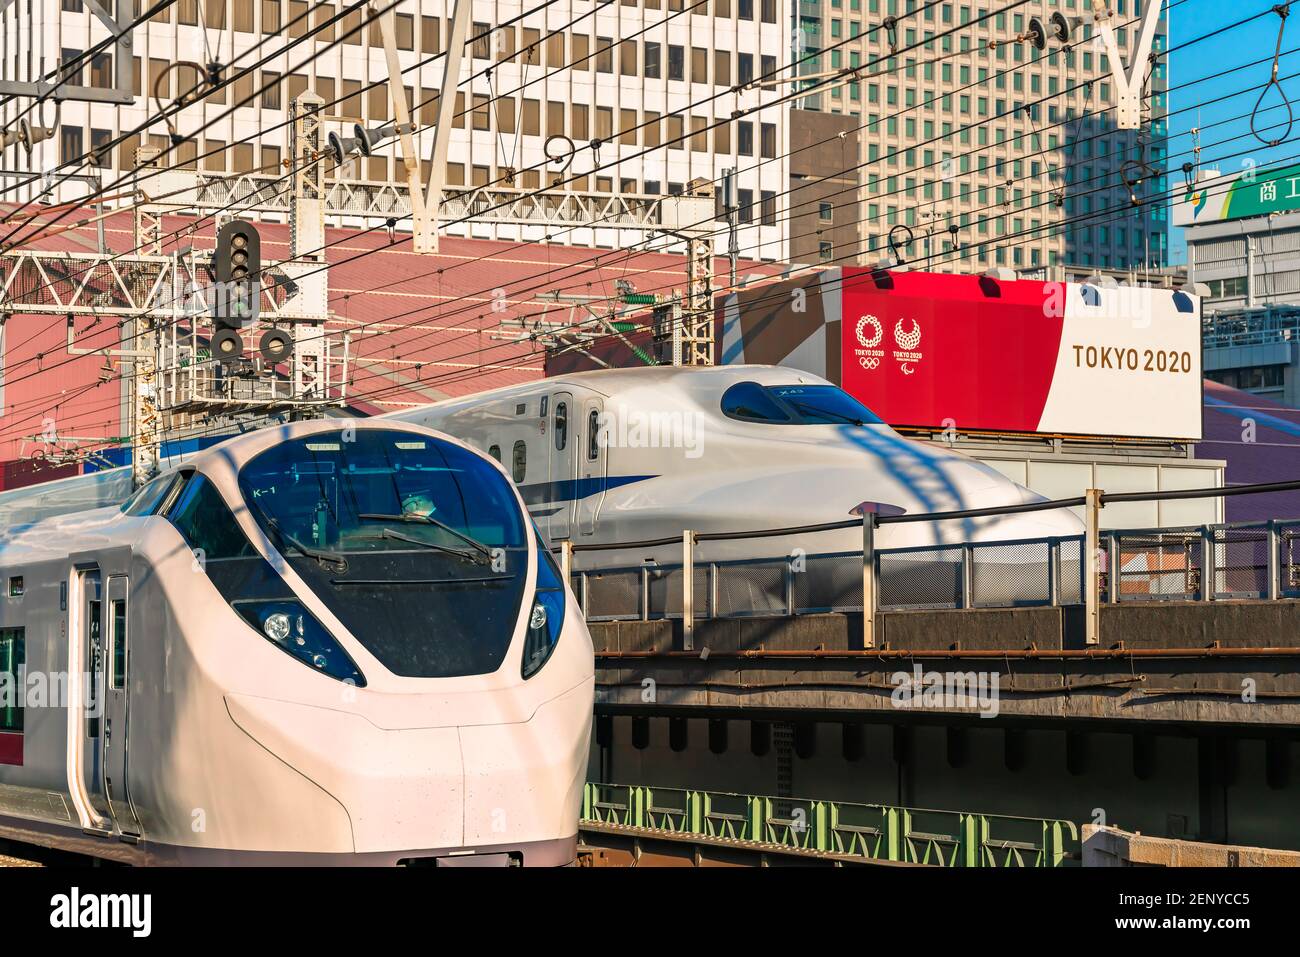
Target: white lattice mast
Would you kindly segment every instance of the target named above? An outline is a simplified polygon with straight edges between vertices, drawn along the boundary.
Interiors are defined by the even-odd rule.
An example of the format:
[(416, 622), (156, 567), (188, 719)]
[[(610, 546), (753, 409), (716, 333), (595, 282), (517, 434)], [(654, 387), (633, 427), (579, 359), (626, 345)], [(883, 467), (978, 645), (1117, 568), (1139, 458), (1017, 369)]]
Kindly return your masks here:
[(305, 91), (291, 102), (293, 145), (291, 156), (292, 188), (290, 211), (290, 261), (283, 266), (297, 286), (296, 297), (300, 297), (299, 308), (305, 317), (294, 325), (293, 395), (297, 399), (328, 399), (327, 352), (325, 338), (325, 324), (328, 313), (328, 278), (324, 251), (325, 239), (324, 226), (325, 190), (321, 112), (325, 101), (313, 91)]

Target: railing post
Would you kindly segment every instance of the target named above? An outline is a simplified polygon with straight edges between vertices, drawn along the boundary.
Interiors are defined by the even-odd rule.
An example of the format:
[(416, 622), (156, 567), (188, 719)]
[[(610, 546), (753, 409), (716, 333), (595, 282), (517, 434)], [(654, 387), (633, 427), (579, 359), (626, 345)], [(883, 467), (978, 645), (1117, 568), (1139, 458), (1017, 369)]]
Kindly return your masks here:
[(877, 587), (877, 567), (874, 540), (876, 521), (876, 513), (864, 509), (862, 517), (863, 521), (863, 559), (862, 582), (863, 610), (863, 649), (870, 649), (876, 647), (875, 636), (876, 615), (878, 602)]
[(1047, 565), (1048, 587), (1048, 597), (1050, 606), (1057, 608), (1060, 604), (1060, 539), (1053, 538), (1048, 540), (1048, 558)]
[(1121, 590), (1122, 550), (1120, 533), (1113, 530), (1108, 533), (1107, 542), (1108, 594), (1108, 604), (1117, 604), (1121, 599)]
[(1279, 600), (1281, 593), (1279, 539), (1276, 520), (1269, 520), (1267, 527), (1267, 547), (1268, 551), (1267, 564), (1267, 599), (1272, 600)]
[[(1096, 645), (1100, 642), (1099, 631), (1100, 577), (1099, 559), (1100, 553), (1100, 513), (1103, 491), (1098, 489), (1088, 489), (1086, 493), (1084, 558), (1086, 571), (1085, 582), (1085, 644)], [(1110, 588), (1113, 595), (1117, 588), (1115, 569), (1110, 568)]]
[(974, 608), (974, 554), (973, 547), (968, 543), (961, 545), (961, 594), (959, 606), (964, 609)]
[(683, 650), (694, 651), (693, 631), (694, 619), (694, 557), (693, 553), (694, 533), (689, 530), (683, 531), (682, 594)]
[(648, 566), (642, 565), (640, 569), (640, 619), (643, 621), (648, 621), (650, 616), (649, 587), (649, 578), (650, 570)]
[(572, 587), (573, 543), (569, 540), (565, 540), (561, 542), (561, 566), (562, 576), (567, 586)]
[(1208, 602), (1214, 599), (1216, 589), (1215, 574), (1215, 555), (1214, 526), (1206, 524), (1202, 529), (1201, 552), (1201, 588), (1200, 601)]

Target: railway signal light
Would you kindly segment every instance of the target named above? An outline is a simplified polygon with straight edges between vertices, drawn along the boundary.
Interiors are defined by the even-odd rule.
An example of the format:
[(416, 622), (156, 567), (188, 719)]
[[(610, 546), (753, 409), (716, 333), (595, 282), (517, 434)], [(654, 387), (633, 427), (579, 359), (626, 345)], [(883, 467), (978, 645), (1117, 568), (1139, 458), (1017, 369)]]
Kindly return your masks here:
[(235, 358), (243, 353), (243, 341), (237, 331), (245, 322), (257, 316), (260, 281), (260, 236), (252, 223), (233, 219), (219, 228), (213, 260), (214, 272), (218, 287), (214, 304), (212, 348), (214, 355), (223, 359)]

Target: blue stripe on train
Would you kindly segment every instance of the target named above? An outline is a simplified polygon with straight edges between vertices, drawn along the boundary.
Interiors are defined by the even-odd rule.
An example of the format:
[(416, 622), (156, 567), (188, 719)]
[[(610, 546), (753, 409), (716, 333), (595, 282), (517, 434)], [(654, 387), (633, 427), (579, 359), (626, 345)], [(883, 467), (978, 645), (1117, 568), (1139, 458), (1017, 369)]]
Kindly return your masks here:
[[(536, 483), (520, 486), (519, 490), (527, 506), (551, 503), (576, 501), (616, 488), (658, 477), (654, 475), (638, 475), (608, 477), (604, 476)], [(534, 511), (534, 515), (542, 513)]]

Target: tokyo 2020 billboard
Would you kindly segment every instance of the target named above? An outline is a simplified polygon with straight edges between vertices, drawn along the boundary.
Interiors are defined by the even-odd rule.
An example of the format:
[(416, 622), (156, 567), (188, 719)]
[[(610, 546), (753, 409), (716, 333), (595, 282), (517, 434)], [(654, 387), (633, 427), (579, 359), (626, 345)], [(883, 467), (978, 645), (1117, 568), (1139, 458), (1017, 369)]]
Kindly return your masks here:
[(1122, 286), (1114, 287), (908, 272), (881, 274), (845, 267), (842, 278), (841, 385), (892, 425), (983, 431), (1201, 439), (1202, 378), (1199, 300), (1175, 290)]

